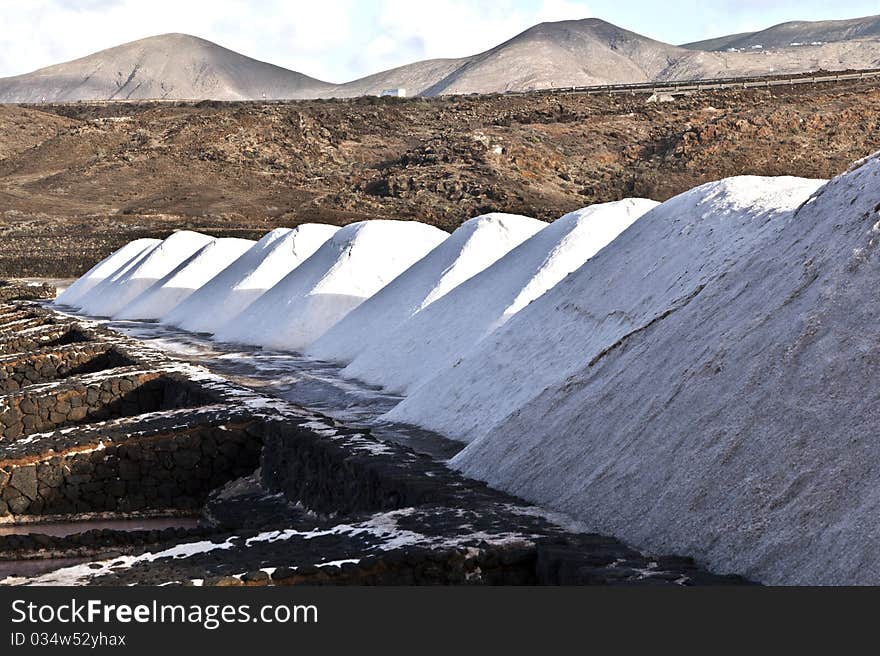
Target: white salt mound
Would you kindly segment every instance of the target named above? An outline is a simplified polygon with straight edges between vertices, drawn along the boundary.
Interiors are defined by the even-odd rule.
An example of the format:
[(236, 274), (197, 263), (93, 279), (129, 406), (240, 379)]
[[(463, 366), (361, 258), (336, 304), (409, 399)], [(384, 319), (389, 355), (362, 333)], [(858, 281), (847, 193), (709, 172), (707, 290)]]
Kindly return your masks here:
[(94, 287), (143, 253), (146, 250), (159, 244), (161, 240), (144, 238), (132, 241), (99, 262), (79, 278), (57, 297), (53, 304), (76, 307), (79, 300)]
[(219, 238), (208, 243), (113, 315), (114, 320), (148, 320), (159, 319), (222, 271), (252, 247), (256, 243), (251, 240), (232, 238)]
[(304, 262), (280, 281), (239, 315), (217, 330), (216, 339), (290, 350), (302, 350), (362, 302), (374, 294), (449, 236), (445, 231), (420, 223), (407, 221), (371, 220), (352, 224), (341, 229)]
[(212, 332), (237, 315), (311, 255), (337, 231), (338, 227), (319, 224), (303, 224), (293, 229), (281, 228), (269, 232), (251, 248), (223, 271), (196, 291), (163, 317), (161, 322), (195, 332)]
[(467, 220), (447, 239), (386, 286), (354, 310), (309, 347), (307, 354), (314, 358), (348, 363), (370, 344), (384, 341), (391, 330), (491, 264), (528, 238), (546, 227), (546, 223), (525, 216), (496, 213), (491, 213)]
[[(498, 261), (366, 348), (342, 373), (346, 376), (361, 379), (399, 392), (414, 391), (418, 384), (455, 363), (465, 353), (514, 314), (592, 256), (640, 216), (656, 205), (654, 201), (639, 199), (627, 200), (595, 206), (562, 217), (508, 253)], [(408, 406), (395, 415), (399, 421)]]
[(83, 295), (77, 302), (80, 313), (88, 314), (86, 308), (90, 307), (99, 300), (103, 303), (109, 294), (114, 294), (117, 292), (116, 285), (121, 280), (139, 265), (161, 246), (161, 240), (159, 243), (149, 247), (126, 263)]
[[(772, 584), (880, 584), (880, 553), (875, 547), (880, 528), (880, 443), (876, 438), (880, 407), (876, 383), (880, 357), (878, 223), (880, 160), (875, 156), (828, 183), (799, 209), (766, 222), (758, 237), (731, 243), (726, 261), (669, 305), (665, 315), (629, 328), (628, 337), (597, 360), (586, 353), (566, 384), (552, 385), (456, 458), (456, 466), (534, 500), (576, 514), (596, 527), (654, 550), (694, 553), (715, 570), (738, 572)], [(682, 239), (669, 234), (661, 253), (682, 244)]]
[(565, 381), (573, 370), (594, 358), (636, 328), (645, 325), (691, 294), (692, 290), (727, 267), (732, 252), (755, 242), (770, 219), (784, 215), (806, 199), (823, 182), (796, 178), (737, 177), (697, 187), (654, 208), (581, 267), (540, 298), (524, 308), (453, 367), (438, 373), (395, 408), (388, 417), (426, 427), (466, 443), (479, 438), (505, 417), (551, 385)]
[(81, 299), (80, 306), (83, 313), (94, 316), (112, 316), (131, 301), (190, 257), (214, 238), (209, 236), (191, 231), (180, 231), (174, 233), (159, 244), (143, 254), (137, 263), (120, 275), (108, 279), (97, 285)]

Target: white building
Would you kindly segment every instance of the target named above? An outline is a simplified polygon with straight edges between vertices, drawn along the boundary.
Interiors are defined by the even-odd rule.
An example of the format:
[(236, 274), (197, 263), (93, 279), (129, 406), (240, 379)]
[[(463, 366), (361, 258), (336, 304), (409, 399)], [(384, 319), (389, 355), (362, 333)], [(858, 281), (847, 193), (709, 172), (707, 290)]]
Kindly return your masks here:
[(395, 97), (407, 97), (406, 88), (394, 88), (392, 89), (386, 89), (381, 91), (380, 96), (384, 97), (388, 96)]

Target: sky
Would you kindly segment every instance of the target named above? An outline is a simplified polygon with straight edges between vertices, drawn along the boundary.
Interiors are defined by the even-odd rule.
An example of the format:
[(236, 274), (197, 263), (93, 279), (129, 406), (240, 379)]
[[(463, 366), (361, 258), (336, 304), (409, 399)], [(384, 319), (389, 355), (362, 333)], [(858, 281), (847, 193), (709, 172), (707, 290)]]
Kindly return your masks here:
[(177, 31), (205, 38), (249, 56), (332, 82), (341, 82), (425, 58), (467, 56), (487, 49), (540, 22), (595, 17), (659, 40), (678, 44), (737, 32), (758, 30), (787, 20), (821, 20), (859, 17), (880, 13), (877, 0), (784, 0), (363, 0), (0, 0), (0, 76), (20, 74), (147, 36)]

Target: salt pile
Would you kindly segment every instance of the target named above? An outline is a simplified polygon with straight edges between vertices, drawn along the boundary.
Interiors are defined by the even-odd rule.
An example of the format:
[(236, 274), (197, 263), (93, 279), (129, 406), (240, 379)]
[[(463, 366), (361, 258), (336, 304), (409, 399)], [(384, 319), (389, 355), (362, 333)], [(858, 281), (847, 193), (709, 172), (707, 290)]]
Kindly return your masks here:
[(392, 330), (463, 282), (481, 271), (537, 232), (547, 227), (546, 223), (525, 216), (496, 213), (492, 213), (469, 219), (431, 252), (354, 310), (307, 349), (307, 354), (318, 359), (350, 363), (368, 344), (384, 341)]
[[(873, 546), (880, 527), (880, 443), (874, 437), (880, 416), (880, 395), (875, 390), (880, 354), (880, 300), (874, 292), (880, 269), (880, 157), (871, 157), (830, 183), (794, 178), (739, 177), (704, 185), (657, 206), (638, 199), (603, 205), (564, 217), (520, 244), (483, 271), (449, 289), (390, 332), (385, 351), (377, 351), (378, 338), (354, 360), (347, 373), (372, 358), (369, 375), (412, 392), (387, 418), (411, 422), (469, 443), (451, 465), (496, 487), (580, 519), (595, 531), (616, 536), (652, 552), (693, 554), (710, 568), (777, 584), (880, 584), (880, 554)], [(302, 349), (440, 244), (447, 234), (419, 224), (381, 221), (355, 224), (341, 230), (220, 331), (217, 337), (290, 349)], [(83, 295), (87, 300), (102, 288), (116, 292), (162, 248), (154, 246)], [(392, 287), (427, 299), (436, 288), (409, 274)]]
[(110, 277), (120, 269), (147, 250), (159, 244), (161, 240), (155, 239), (137, 239), (127, 244), (102, 260), (74, 282), (55, 299), (54, 304), (76, 307), (79, 300), (94, 287), (104, 280)]
[(88, 314), (85, 308), (91, 306), (98, 299), (106, 299), (106, 294), (117, 293), (116, 285), (132, 271), (137, 267), (161, 246), (162, 240), (159, 243), (149, 247), (123, 265), (112, 274), (100, 282), (82, 296), (77, 302), (77, 306), (82, 314)]
[(735, 251), (748, 248), (760, 235), (770, 219), (798, 207), (822, 182), (792, 178), (738, 177), (704, 185), (672, 199), (650, 211), (582, 267), (510, 319), (507, 324), (489, 336), (455, 366), (430, 378), (389, 414), (389, 418), (413, 423), (462, 441), (476, 440), (494, 425), (549, 386), (564, 381), (575, 368), (593, 359), (627, 334), (661, 315), (727, 267)]
[(421, 223), (405, 221), (374, 220), (355, 223), (341, 229), (311, 256), (240, 314), (217, 331), (216, 339), (290, 350), (302, 350), (352, 310), (449, 237), (448, 233)]
[[(880, 270), (880, 214), (880, 161), (874, 156), (826, 185), (798, 210), (768, 222), (757, 238), (730, 244), (727, 261), (649, 323), (633, 326), (623, 340), (597, 357), (586, 354), (567, 382), (553, 385), (468, 448), (455, 462), (466, 472), (587, 519), (598, 530), (610, 532), (651, 549), (693, 553), (717, 570), (740, 572), (764, 582), (780, 584), (877, 584), (880, 580), (880, 554), (875, 547), (880, 528), (880, 443), (876, 438), (880, 407), (876, 383), (880, 352), (880, 300), (875, 292)], [(682, 239), (670, 239), (662, 251), (681, 245)]]
[(338, 227), (319, 224), (303, 224), (293, 229), (279, 228), (268, 233), (240, 258), (178, 305), (162, 318), (162, 323), (172, 325), (195, 332), (212, 332), (237, 315), (311, 255), (337, 231)]
[[(566, 215), (514, 249), (498, 261), (404, 323), (396, 330), (371, 344), (343, 371), (344, 375), (380, 385), (397, 392), (411, 391), (421, 382), (453, 364), (479, 341), (597, 252), (640, 216), (655, 206), (656, 202), (642, 199), (627, 200), (598, 205)], [(388, 415), (399, 420), (405, 415)]]
[(214, 239), (210, 236), (190, 231), (180, 231), (174, 233), (159, 244), (143, 254), (139, 261), (120, 275), (116, 275), (101, 282), (80, 299), (80, 307), (83, 313), (94, 316), (111, 316)]
[(159, 280), (116, 313), (113, 318), (124, 320), (148, 320), (159, 319), (222, 271), (252, 247), (255, 241), (236, 238), (219, 238), (210, 242)]

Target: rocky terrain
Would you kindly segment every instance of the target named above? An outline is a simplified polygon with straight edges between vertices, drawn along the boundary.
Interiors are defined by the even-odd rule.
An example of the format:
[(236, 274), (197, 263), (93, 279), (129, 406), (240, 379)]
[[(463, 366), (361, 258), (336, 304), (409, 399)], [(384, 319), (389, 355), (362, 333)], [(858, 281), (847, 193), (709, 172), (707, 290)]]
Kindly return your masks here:
[(366, 98), (344, 101), (309, 101), (286, 103), (133, 103), (0, 106), (0, 233), (4, 246), (0, 255), (0, 274), (15, 276), (76, 276), (113, 250), (136, 237), (164, 237), (176, 228), (202, 229), (216, 236), (258, 238), (272, 228), (310, 221), (340, 225), (371, 218), (415, 218), (449, 230), (477, 214), (503, 210), (549, 221), (588, 204), (638, 195), (661, 201), (701, 183), (740, 173), (828, 178), (845, 169), (851, 161), (876, 150), (880, 133), (880, 90), (870, 81), (760, 90), (730, 90), (680, 97), (669, 103), (648, 103), (643, 95), (609, 96), (542, 94), (424, 99)]

